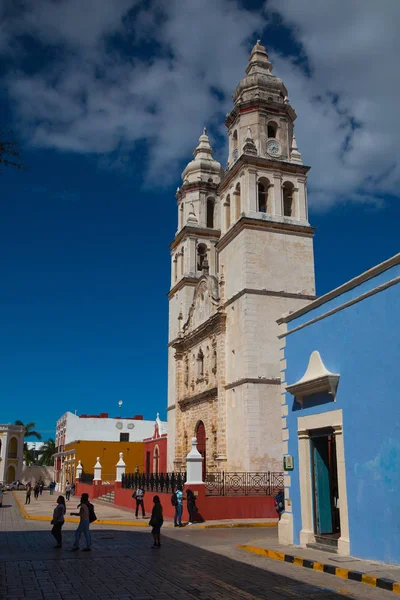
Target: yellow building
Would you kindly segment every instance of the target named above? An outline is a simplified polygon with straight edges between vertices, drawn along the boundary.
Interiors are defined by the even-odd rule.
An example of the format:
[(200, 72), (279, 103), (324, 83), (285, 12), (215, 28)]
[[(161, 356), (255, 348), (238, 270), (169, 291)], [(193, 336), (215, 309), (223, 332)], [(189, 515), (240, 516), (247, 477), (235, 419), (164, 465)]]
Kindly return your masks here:
[(94, 474), (94, 466), (98, 456), (102, 467), (102, 480), (111, 482), (115, 481), (116, 475), (116, 465), (119, 459), (119, 453), (122, 452), (124, 461), (126, 464), (126, 473), (133, 473), (138, 466), (140, 473), (144, 470), (144, 442), (114, 442), (78, 440), (65, 445), (63, 455), (62, 477), (59, 483), (62, 490), (64, 488), (66, 481), (72, 482), (75, 480), (76, 468), (80, 460), (85, 474)]
[(23, 460), (23, 452), (25, 428), (23, 426), (7, 425), (0, 425), (0, 483), (9, 483), (21, 479)]

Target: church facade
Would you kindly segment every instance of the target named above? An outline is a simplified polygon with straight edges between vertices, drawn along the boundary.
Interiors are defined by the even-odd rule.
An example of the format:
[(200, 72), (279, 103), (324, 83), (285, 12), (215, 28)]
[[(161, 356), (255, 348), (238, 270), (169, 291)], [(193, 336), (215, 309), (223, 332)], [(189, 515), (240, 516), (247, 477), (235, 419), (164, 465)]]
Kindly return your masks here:
[(201, 135), (192, 160), (182, 172), (182, 186), (177, 190), (178, 228), (170, 247), (172, 266), (169, 308), (168, 427), (168, 471), (183, 469), (193, 435), (198, 438), (198, 447), (204, 458), (204, 471), (282, 471), (282, 421), (285, 417), (280, 394), (282, 349), (277, 321), (283, 314), (300, 309), (315, 298), (313, 230), (308, 221), (306, 178), (309, 167), (304, 165), (294, 135), (295, 112), (289, 102), (287, 91), (282, 81), (275, 76), (265, 48), (258, 41), (252, 50), (246, 74), (233, 92), (233, 107), (225, 120), (230, 148), (226, 170), (215, 160), (206, 129)]

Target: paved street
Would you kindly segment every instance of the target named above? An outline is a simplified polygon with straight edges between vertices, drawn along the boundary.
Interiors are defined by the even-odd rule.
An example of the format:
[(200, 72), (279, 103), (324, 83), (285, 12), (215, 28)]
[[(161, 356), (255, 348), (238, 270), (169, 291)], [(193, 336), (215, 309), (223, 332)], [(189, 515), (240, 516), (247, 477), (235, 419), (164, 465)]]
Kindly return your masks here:
[(64, 547), (61, 551), (53, 549), (54, 541), (49, 533), (49, 523), (24, 520), (11, 494), (5, 494), (3, 507), (0, 511), (0, 600), (16, 600), (29, 598), (33, 600), (128, 600), (205, 599), (286, 600), (295, 598), (336, 600), (342, 597), (377, 600), (394, 599), (394, 593), (372, 589), (365, 585), (263, 558), (239, 550), (235, 545), (276, 536), (275, 528), (249, 529), (195, 530), (188, 528), (180, 530), (166, 530), (161, 550), (151, 550), (151, 537), (148, 529), (100, 525), (93, 529), (93, 549), (91, 553), (70, 553), (75, 525), (71, 523), (65, 524)]

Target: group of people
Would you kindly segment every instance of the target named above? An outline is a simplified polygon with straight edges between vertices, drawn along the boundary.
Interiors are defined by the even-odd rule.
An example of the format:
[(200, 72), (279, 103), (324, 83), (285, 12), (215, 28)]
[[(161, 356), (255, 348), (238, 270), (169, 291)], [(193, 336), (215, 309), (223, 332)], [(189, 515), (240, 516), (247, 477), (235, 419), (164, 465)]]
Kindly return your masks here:
[[(80, 521), (78, 527), (75, 533), (75, 540), (71, 551), (78, 551), (81, 536), (83, 532), (86, 542), (86, 546), (83, 551), (91, 551), (91, 542), (90, 523), (95, 521), (96, 517), (93, 506), (89, 501), (89, 497), (87, 493), (83, 493), (81, 496), (80, 502), (77, 507), (79, 511), (70, 513), (71, 516), (80, 516)], [(66, 502), (64, 496), (60, 495), (57, 499), (57, 504), (53, 512), (53, 517), (51, 522), (52, 526), (51, 532), (57, 543), (55, 548), (62, 548), (62, 528), (65, 522), (66, 508)]]
[[(44, 488), (44, 483), (41, 479), (33, 485), (30, 481), (26, 485), (26, 499), (25, 504), (30, 504), (32, 491), (33, 491), (35, 500), (37, 499), (42, 495)], [(67, 480), (65, 488), (65, 492), (66, 500), (69, 501), (72, 493), (74, 496), (75, 488), (75, 484), (70, 484)], [(49, 485), (49, 491), (50, 495), (53, 495), (57, 485), (55, 481), (52, 481)]]
[(28, 482), (26, 485), (26, 499), (25, 504), (30, 504), (32, 491), (33, 491), (35, 499), (39, 499), (39, 495), (42, 495), (44, 487), (44, 481), (40, 480), (37, 482), (32, 486), (32, 482)]

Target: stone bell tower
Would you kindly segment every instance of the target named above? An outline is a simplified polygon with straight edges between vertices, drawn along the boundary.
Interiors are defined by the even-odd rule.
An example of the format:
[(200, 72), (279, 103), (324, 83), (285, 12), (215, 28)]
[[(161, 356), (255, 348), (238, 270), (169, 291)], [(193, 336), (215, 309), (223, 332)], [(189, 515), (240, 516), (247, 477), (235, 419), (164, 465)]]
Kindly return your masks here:
[(280, 345), (277, 322), (283, 313), (299, 308), (315, 297), (313, 246), (313, 231), (308, 222), (306, 187), (306, 174), (309, 168), (303, 165), (294, 135), (295, 110), (290, 105), (286, 88), (281, 80), (272, 74), (272, 67), (265, 49), (258, 41), (252, 50), (245, 77), (240, 81), (233, 94), (234, 106), (226, 118), (229, 140), (228, 168), (219, 186), (220, 202), (223, 210), (221, 236), (217, 246), (219, 264), (225, 274), (226, 348), (227, 455), (229, 464), (236, 469), (256, 471), (282, 470), (280, 386)]
[[(220, 163), (213, 159), (213, 151), (205, 128), (193, 153), (194, 158), (186, 167), (182, 173), (183, 183), (176, 193), (178, 213), (178, 228), (174, 239), (170, 246), (171, 254), (171, 288), (169, 294), (169, 348), (168, 371), (168, 470), (177, 470), (175, 458), (175, 432), (177, 420), (177, 402), (178, 398), (177, 383), (177, 367), (176, 352), (171, 343), (178, 338), (188, 317), (197, 284), (205, 271), (214, 277), (218, 273), (216, 245), (220, 236), (220, 210), (217, 190), (224, 172)], [(189, 432), (188, 441), (193, 437), (194, 432)]]

